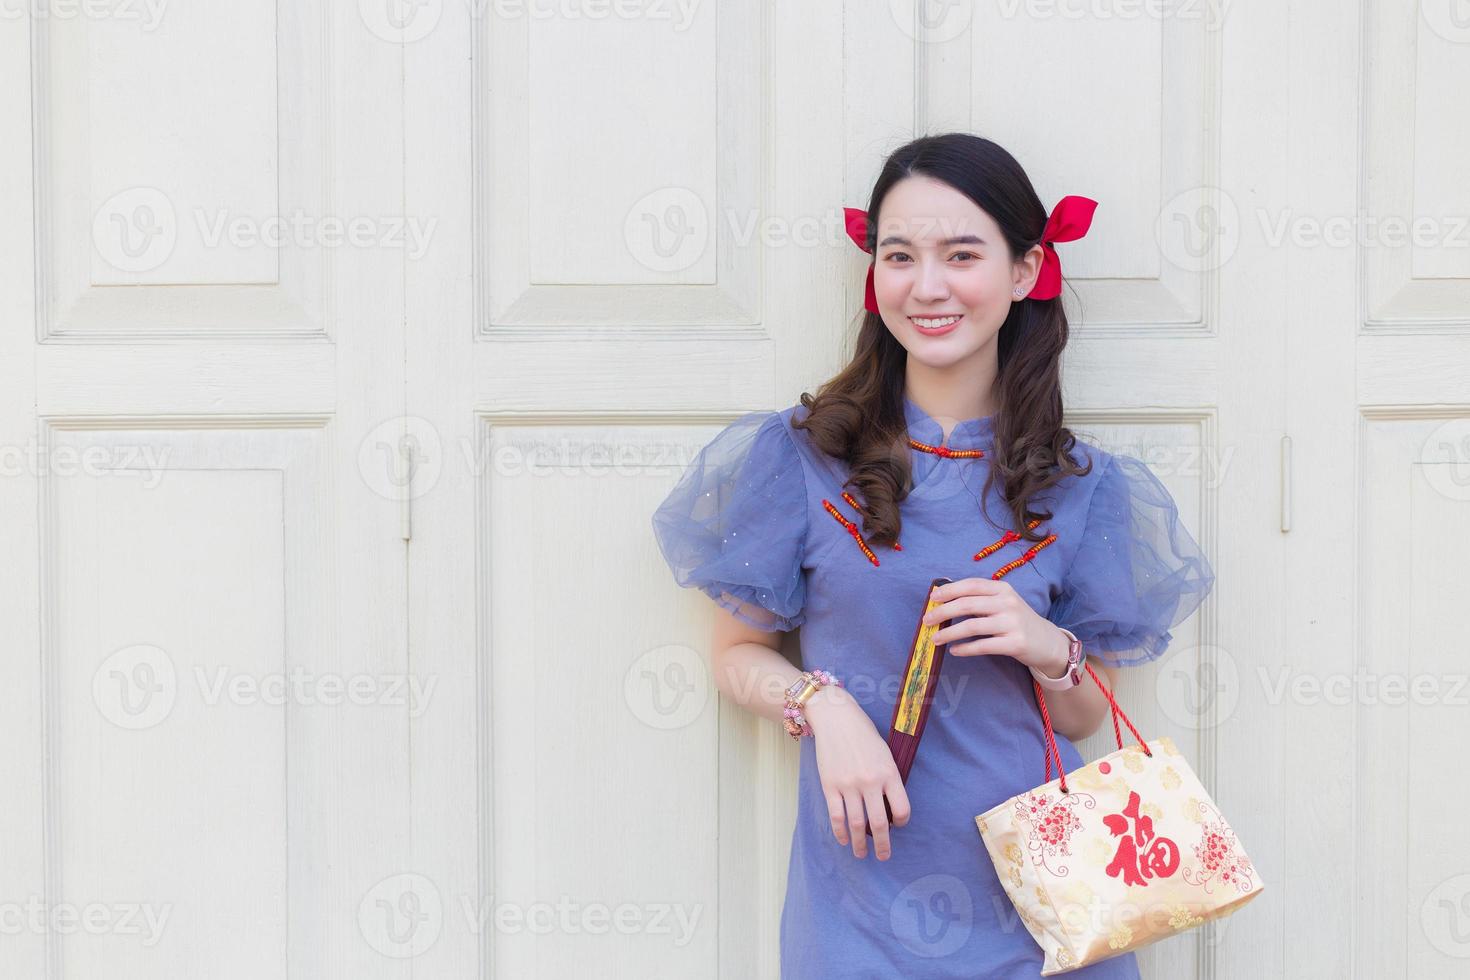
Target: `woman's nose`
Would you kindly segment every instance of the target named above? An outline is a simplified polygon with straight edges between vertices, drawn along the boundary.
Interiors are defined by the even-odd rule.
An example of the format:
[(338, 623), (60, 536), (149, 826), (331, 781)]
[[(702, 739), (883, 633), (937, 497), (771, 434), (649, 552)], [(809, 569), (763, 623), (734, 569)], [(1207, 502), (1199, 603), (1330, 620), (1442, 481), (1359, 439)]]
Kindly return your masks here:
[(921, 264), (918, 277), (913, 290), (916, 298), (928, 300), (937, 300), (945, 298), (948, 293), (947, 285), (945, 281), (943, 268), (929, 263)]

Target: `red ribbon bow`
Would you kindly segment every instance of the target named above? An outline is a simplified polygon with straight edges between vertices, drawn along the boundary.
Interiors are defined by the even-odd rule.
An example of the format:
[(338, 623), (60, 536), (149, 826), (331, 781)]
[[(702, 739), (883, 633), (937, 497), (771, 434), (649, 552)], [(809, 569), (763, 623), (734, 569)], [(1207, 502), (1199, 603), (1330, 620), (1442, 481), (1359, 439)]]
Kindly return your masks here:
[[(1062, 278), (1059, 258), (1052, 243), (1073, 241), (1081, 238), (1088, 232), (1098, 202), (1082, 196), (1069, 195), (1062, 198), (1053, 209), (1045, 226), (1040, 242), (1044, 255), (1038, 278), (1027, 298), (1049, 301), (1060, 294)], [(871, 252), (867, 245), (867, 213), (861, 209), (846, 207), (844, 213), (846, 230), (849, 238), (865, 252)], [(878, 313), (874, 283), (874, 265), (870, 263), (865, 284), (865, 310)]]

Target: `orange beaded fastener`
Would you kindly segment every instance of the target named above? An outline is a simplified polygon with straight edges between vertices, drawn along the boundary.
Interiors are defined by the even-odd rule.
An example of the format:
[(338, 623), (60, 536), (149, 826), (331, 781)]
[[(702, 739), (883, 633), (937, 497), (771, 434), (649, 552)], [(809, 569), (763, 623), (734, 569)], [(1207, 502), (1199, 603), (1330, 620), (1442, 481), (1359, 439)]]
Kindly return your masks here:
[[(973, 560), (978, 561), (992, 554), (1010, 542), (1022, 540), (1021, 535), (1008, 529), (1000, 539), (983, 548), (973, 556)], [(1040, 518), (1030, 521), (1026, 529), (1031, 530), (1038, 526), (1041, 522)]]
[(992, 574), (992, 578), (997, 580), (1016, 568), (1021, 566), (1033, 559), (1039, 551), (1055, 541), (1057, 536), (1054, 532), (1035, 544), (1020, 557), (1006, 564)]
[[(847, 502), (860, 514), (866, 513), (865, 510), (849, 492), (845, 491), (842, 494), (843, 499)], [(893, 545), (893, 550), (902, 550), (901, 544), (896, 539)]]
[(854, 539), (867, 558), (875, 567), (881, 563), (864, 540), (858, 527), (841, 514), (829, 500), (823, 498), (822, 503), (825, 509), (842, 525)]
[(985, 454), (983, 450), (956, 450), (941, 446), (934, 446), (909, 438), (908, 442), (913, 449), (934, 454), (946, 458), (983, 458)]

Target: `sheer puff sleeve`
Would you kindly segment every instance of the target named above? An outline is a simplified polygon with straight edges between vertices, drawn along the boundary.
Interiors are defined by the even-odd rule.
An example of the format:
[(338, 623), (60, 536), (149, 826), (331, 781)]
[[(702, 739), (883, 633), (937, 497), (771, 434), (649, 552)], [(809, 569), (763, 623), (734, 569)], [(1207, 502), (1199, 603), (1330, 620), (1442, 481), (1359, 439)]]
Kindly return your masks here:
[(808, 524), (805, 478), (799, 453), (779, 412), (751, 412), (730, 424), (703, 448), (653, 516), (653, 529), (663, 555), (679, 586), (698, 588), (745, 623), (766, 631), (792, 630), (804, 622), (805, 584), (802, 565)]
[(1077, 635), (1086, 652), (1110, 667), (1127, 667), (1154, 660), (1163, 654), (1172, 639), (1170, 630), (1196, 610), (1213, 586), (1214, 573), (1197, 544), (1180, 522), (1171, 494), (1143, 462), (1127, 455), (1110, 455), (1101, 463), (1104, 467), (1091, 499), (1080, 545), (1047, 618)]

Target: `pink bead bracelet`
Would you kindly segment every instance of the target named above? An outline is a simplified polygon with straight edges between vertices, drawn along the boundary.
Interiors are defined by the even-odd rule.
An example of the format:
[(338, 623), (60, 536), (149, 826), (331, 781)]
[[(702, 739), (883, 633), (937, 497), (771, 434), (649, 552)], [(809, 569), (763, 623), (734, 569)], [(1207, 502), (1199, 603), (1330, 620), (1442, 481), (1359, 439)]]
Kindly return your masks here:
[(786, 691), (783, 723), (787, 732), (795, 739), (813, 734), (802, 711), (804, 702), (821, 687), (829, 685), (841, 687), (843, 683), (831, 673), (821, 669), (815, 668), (805, 672)]

